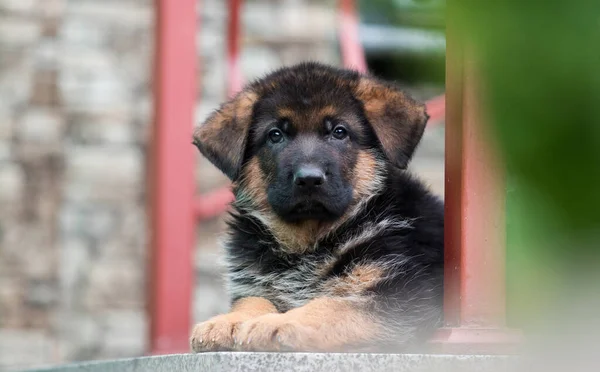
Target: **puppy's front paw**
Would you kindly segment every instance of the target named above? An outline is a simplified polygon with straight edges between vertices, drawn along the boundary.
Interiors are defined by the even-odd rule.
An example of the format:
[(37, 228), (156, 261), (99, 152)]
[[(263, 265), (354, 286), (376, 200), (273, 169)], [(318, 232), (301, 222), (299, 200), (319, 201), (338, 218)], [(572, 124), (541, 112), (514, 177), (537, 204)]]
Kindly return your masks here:
[(234, 345), (234, 338), (242, 321), (248, 318), (238, 313), (230, 313), (228, 314), (220, 315), (212, 318), (205, 322), (199, 323), (194, 326), (190, 340), (190, 345), (193, 352), (219, 351), (232, 350)]
[(240, 326), (236, 336), (236, 350), (253, 351), (307, 351), (311, 349), (314, 344), (315, 334), (315, 330), (305, 326), (285, 314), (268, 314), (243, 322)]

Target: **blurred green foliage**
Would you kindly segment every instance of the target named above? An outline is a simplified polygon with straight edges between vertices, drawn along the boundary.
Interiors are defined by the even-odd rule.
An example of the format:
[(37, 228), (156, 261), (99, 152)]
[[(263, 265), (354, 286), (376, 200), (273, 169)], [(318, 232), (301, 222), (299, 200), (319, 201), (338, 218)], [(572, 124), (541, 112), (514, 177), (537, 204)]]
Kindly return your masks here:
[(448, 0), (449, 12), (466, 43), (473, 46), (480, 70), (490, 124), (507, 166), (508, 175), (507, 200), (510, 307), (515, 318), (527, 322), (547, 310), (549, 303), (569, 306), (565, 296), (583, 286), (598, 288), (598, 282), (589, 282), (598, 278), (600, 266), (600, 0), (501, 0)]
[[(445, 0), (359, 0), (357, 3), (360, 14), (361, 23), (381, 25), (417, 32), (422, 31), (435, 31), (443, 34), (445, 26)], [(408, 84), (429, 83), (443, 85), (445, 78), (445, 54), (441, 53), (429, 53), (423, 54), (390, 51), (384, 54), (379, 53), (371, 54), (367, 52), (366, 56), (370, 71), (383, 78), (401, 81)]]
[(445, 0), (359, 0), (358, 4), (363, 22), (401, 26), (410, 26), (437, 29), (444, 29), (444, 12)]

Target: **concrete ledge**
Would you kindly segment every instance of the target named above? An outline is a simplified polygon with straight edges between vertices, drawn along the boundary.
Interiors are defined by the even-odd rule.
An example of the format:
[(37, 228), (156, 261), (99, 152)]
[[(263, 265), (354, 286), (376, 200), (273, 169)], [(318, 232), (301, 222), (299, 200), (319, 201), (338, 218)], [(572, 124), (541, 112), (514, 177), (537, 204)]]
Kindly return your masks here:
[(398, 354), (353, 354), (337, 353), (333, 354), (311, 353), (239, 353), (224, 352), (216, 353), (169, 355), (67, 365), (54, 368), (36, 370), (42, 372), (139, 372), (143, 371), (166, 372), (180, 371), (185, 372), (239, 372), (243, 371), (272, 372), (298, 371), (349, 372), (388, 372), (484, 372), (488, 371), (509, 372), (516, 371), (518, 358), (506, 356), (465, 355), (457, 356), (452, 355)]

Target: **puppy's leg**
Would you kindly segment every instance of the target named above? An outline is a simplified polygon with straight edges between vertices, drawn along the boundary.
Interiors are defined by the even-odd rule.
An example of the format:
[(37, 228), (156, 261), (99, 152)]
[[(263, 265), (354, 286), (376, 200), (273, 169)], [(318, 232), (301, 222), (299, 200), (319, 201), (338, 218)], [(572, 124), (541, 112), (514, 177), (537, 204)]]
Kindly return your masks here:
[(312, 351), (342, 351), (378, 340), (386, 331), (374, 316), (369, 314), (363, 302), (349, 299), (320, 297), (313, 300), (303, 306), (281, 314), (267, 314), (242, 323), (237, 334), (236, 348), (240, 350), (274, 351), (279, 350)]
[(241, 323), (250, 319), (272, 313), (277, 313), (277, 310), (271, 302), (263, 298), (255, 297), (248, 297), (239, 300), (234, 303), (229, 313), (217, 316), (194, 326), (190, 340), (191, 349), (195, 352), (226, 350), (231, 350), (234, 344), (234, 340), (237, 331)]

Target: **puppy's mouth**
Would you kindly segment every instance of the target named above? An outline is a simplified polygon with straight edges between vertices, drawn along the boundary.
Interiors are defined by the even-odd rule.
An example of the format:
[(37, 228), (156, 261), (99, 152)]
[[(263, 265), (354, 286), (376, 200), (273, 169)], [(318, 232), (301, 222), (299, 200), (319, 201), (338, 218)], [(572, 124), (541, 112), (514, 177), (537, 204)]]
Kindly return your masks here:
[(289, 222), (298, 222), (306, 220), (322, 220), (327, 221), (336, 219), (338, 216), (327, 208), (325, 205), (317, 201), (311, 201), (303, 201), (295, 205), (282, 217)]

